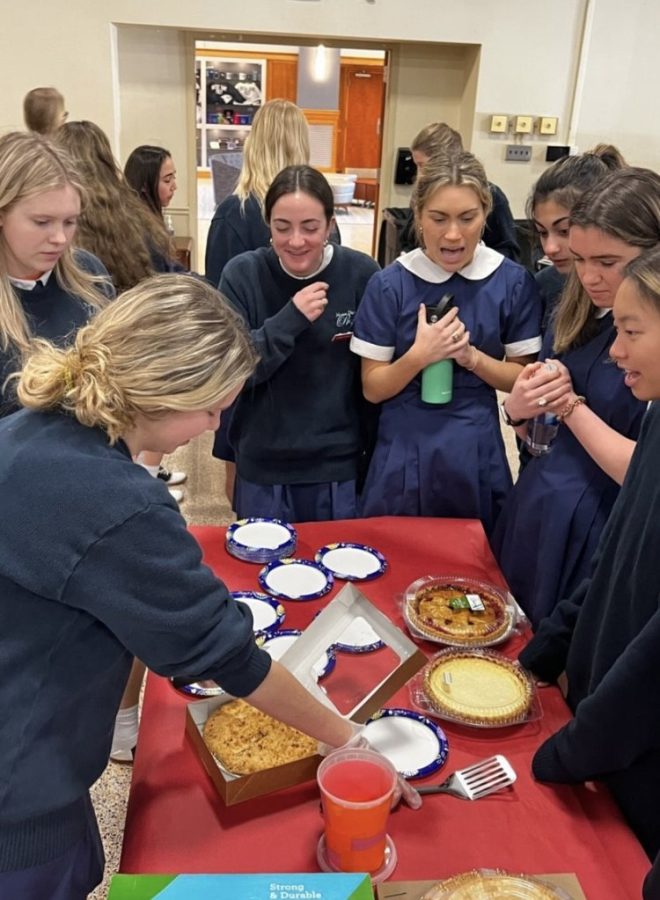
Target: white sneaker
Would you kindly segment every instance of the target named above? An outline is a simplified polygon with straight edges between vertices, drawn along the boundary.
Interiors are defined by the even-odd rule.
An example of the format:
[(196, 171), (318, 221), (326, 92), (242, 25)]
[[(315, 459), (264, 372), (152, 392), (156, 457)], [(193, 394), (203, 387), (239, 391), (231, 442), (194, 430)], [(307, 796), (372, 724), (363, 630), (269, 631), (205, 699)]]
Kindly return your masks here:
[(158, 470), (157, 477), (165, 482), (169, 486), (174, 486), (183, 483), (187, 477), (187, 473), (180, 471), (170, 471), (161, 465)]
[(184, 497), (184, 493), (182, 490), (175, 488), (169, 488), (169, 492), (173, 499), (178, 503), (182, 501)]

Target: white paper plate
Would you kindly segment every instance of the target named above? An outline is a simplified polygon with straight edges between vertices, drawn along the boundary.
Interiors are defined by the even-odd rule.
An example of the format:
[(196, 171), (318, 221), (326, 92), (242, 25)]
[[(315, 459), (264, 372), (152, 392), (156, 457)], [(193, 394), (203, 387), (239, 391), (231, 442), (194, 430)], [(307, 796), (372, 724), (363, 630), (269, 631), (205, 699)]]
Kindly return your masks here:
[[(281, 630), (270, 635), (261, 643), (262, 649), (266, 650), (274, 660), (279, 660), (289, 648), (299, 638), (303, 631), (298, 630)], [(313, 667), (317, 680), (319, 680), (329, 674), (336, 664), (336, 657), (333, 650), (329, 649), (317, 660)]]
[(257, 550), (275, 550), (289, 543), (295, 536), (295, 531), (287, 524), (275, 519), (264, 519), (255, 518), (239, 520), (230, 526), (227, 533), (229, 539), (235, 543), (247, 548)]
[(364, 653), (379, 649), (386, 646), (369, 623), (362, 616), (358, 616), (347, 626), (333, 646), (336, 649), (352, 653)]
[(386, 757), (403, 776), (408, 778), (425, 777), (438, 770), (445, 763), (448, 753), (448, 742), (442, 729), (427, 717), (408, 709), (393, 708), (380, 710), (365, 724), (365, 736), (370, 746)]
[(282, 560), (275, 560), (262, 569), (259, 575), (259, 582), (262, 588), (272, 595), (293, 600), (308, 600), (315, 599), (324, 595), (332, 589), (334, 582), (333, 576), (323, 568), (310, 560), (290, 558)]
[(249, 591), (235, 591), (230, 594), (237, 601), (245, 604), (250, 608), (253, 618), (253, 630), (255, 634), (272, 631), (279, 628), (285, 617), (285, 611), (283, 605), (266, 594)]
[(341, 542), (337, 542), (325, 546), (319, 549), (315, 555), (315, 560), (333, 573), (336, 578), (352, 581), (371, 580), (383, 574), (387, 567), (387, 563), (383, 555), (377, 550), (364, 544)]

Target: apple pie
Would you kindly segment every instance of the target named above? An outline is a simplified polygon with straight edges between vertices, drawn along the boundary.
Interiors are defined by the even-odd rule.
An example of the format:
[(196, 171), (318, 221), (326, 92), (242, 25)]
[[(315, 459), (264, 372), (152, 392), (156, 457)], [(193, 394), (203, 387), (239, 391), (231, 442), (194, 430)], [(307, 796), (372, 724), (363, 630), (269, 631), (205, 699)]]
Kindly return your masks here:
[(422, 900), (499, 900), (546, 900), (558, 900), (562, 895), (548, 885), (528, 876), (517, 876), (504, 873), (474, 871), (455, 876), (435, 885), (423, 895)]
[(533, 686), (530, 678), (519, 666), (502, 656), (490, 653), (475, 651), (452, 650), (441, 653), (426, 667), (424, 674), (424, 689), (427, 700), (432, 709), (440, 714), (467, 724), (495, 727), (513, 724), (524, 720), (529, 712), (533, 697)]
[(410, 624), (422, 635), (432, 640), (459, 646), (481, 646), (495, 643), (508, 635), (512, 625), (512, 613), (503, 596), (498, 590), (478, 582), (471, 582), (467, 579), (455, 579), (455, 584), (436, 580), (426, 580), (415, 590), (410, 590), (406, 599), (406, 611)]
[(317, 743), (314, 739), (258, 710), (243, 700), (233, 700), (219, 706), (209, 717), (204, 726), (203, 735), (206, 745), (224, 769), (236, 775), (250, 774), (314, 755), (317, 750)]

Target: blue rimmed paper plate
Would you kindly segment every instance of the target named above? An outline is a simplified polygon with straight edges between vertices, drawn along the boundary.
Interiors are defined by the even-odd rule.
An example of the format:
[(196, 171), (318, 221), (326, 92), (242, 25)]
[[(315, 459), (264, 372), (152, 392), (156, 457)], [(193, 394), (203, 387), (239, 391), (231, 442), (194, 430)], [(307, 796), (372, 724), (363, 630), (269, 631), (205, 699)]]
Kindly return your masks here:
[(352, 620), (333, 645), (334, 649), (350, 653), (368, 653), (383, 648), (385, 644), (367, 620), (359, 615)]
[(250, 608), (253, 618), (253, 630), (255, 634), (269, 634), (278, 629), (286, 617), (283, 605), (269, 595), (252, 591), (232, 591), (231, 596), (237, 601), (245, 604)]
[(412, 710), (401, 708), (383, 708), (369, 719), (365, 726), (365, 736), (371, 747), (389, 759), (400, 774), (407, 778), (419, 778), (428, 776), (442, 767), (446, 761), (448, 753), (448, 741), (442, 729), (430, 719)]
[(332, 589), (334, 582), (333, 575), (323, 567), (310, 560), (294, 558), (272, 561), (260, 571), (258, 578), (261, 587), (272, 596), (301, 601), (312, 600), (323, 596)]
[(225, 544), (228, 553), (243, 561), (261, 564), (292, 555), (295, 551), (297, 540), (297, 534), (294, 528), (283, 520), (268, 518), (244, 518), (233, 523), (227, 528)]
[[(270, 635), (266, 635), (258, 640), (259, 645), (270, 654), (273, 659), (279, 660), (289, 648), (301, 635), (302, 631), (295, 629), (282, 629)], [(323, 678), (334, 669), (336, 662), (336, 656), (332, 648), (328, 648), (312, 667), (318, 681)]]
[(199, 699), (220, 696), (226, 692), (218, 685), (211, 681), (203, 682), (194, 682), (189, 684), (181, 685), (175, 684), (175, 679), (171, 678), (172, 686), (179, 692), (187, 696)]
[(315, 555), (316, 562), (322, 565), (331, 572), (335, 578), (350, 581), (356, 581), (371, 580), (383, 574), (387, 568), (387, 562), (384, 556), (376, 549), (364, 544), (345, 542), (335, 542), (320, 548)]

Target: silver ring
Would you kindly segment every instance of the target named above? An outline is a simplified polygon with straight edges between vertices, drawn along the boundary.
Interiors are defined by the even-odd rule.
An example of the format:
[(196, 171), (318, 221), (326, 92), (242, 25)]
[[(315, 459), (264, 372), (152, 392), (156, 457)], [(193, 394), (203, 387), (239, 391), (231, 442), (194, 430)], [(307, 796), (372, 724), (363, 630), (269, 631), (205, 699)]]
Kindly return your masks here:
[(457, 343), (460, 339), (460, 331), (457, 330), (457, 331), (452, 334), (451, 338), (452, 342)]
[(544, 407), (546, 406), (548, 402), (546, 398), (545, 397), (541, 397), (538, 401), (538, 406), (540, 407)]

